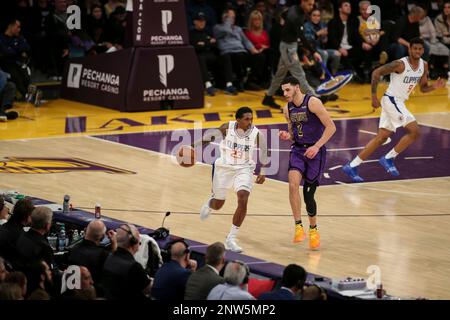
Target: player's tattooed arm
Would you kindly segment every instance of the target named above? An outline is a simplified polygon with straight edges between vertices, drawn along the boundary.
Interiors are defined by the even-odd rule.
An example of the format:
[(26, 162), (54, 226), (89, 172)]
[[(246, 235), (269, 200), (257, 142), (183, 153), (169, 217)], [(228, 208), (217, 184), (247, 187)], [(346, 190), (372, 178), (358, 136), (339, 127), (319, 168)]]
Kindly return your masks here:
[(225, 137), (228, 126), (228, 123), (223, 123), (219, 128), (212, 131), (207, 130), (207, 132), (202, 139), (195, 142), (191, 145), (194, 149), (198, 146), (205, 146), (214, 141), (219, 137)]
[(396, 73), (401, 73), (403, 72), (405, 67), (403, 63), (399, 60), (396, 60), (392, 62), (382, 66), (374, 70), (372, 74), (371, 85), (371, 91), (372, 95), (376, 95), (377, 91), (377, 87), (381, 77), (395, 72)]
[(405, 67), (403, 63), (399, 60), (396, 60), (392, 62), (382, 66), (374, 70), (372, 74), (371, 85), (371, 87), (372, 107), (376, 108), (380, 107), (380, 103), (377, 96), (377, 90), (378, 84), (382, 76), (390, 74), (396, 72), (394, 73), (399, 73), (403, 72)]

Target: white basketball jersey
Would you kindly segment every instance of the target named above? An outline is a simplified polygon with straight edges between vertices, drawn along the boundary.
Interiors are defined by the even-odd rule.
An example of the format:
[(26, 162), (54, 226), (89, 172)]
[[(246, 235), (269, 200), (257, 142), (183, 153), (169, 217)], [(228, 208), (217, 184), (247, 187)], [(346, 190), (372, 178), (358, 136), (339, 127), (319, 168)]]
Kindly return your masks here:
[(257, 144), (257, 137), (259, 130), (254, 126), (247, 130), (243, 136), (237, 132), (237, 121), (230, 121), (226, 135), (220, 144), (220, 156), (215, 163), (221, 165), (254, 165), (253, 154), (255, 147)]
[(424, 62), (421, 58), (419, 61), (419, 66), (416, 71), (412, 68), (408, 61), (408, 57), (405, 57), (399, 60), (402, 61), (405, 66), (404, 72), (400, 74), (393, 72), (390, 76), (390, 83), (388, 88), (386, 92), (387, 95), (398, 98), (404, 100), (408, 100), (410, 94), (414, 89), (418, 82), (419, 83), (422, 76), (424, 72)]

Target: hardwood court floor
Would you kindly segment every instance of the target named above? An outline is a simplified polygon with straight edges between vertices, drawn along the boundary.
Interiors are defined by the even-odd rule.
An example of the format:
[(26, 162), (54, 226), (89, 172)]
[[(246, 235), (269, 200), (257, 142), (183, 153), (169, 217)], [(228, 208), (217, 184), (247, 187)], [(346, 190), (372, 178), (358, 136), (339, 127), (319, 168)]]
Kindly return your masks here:
[[(0, 125), (0, 154), (3, 159), (7, 157), (65, 158), (67, 162), (47, 159), (28, 161), (20, 168), (20, 161), (4, 163), (0, 170), (0, 189), (15, 189), (27, 194), (58, 202), (68, 193), (75, 207), (93, 208), (96, 202), (101, 202), (103, 215), (154, 228), (160, 226), (164, 211), (174, 212), (165, 222), (173, 234), (207, 243), (223, 241), (230, 228), (231, 216), (235, 208), (235, 197), (231, 192), (223, 209), (201, 223), (197, 212), (210, 193), (211, 166), (200, 164), (188, 169), (179, 167), (167, 155), (88, 136), (95, 134), (112, 134), (166, 130), (193, 127), (194, 122), (181, 122), (177, 120), (203, 121), (205, 127), (212, 127), (230, 119), (236, 105), (247, 104), (261, 111), (269, 110), (259, 104), (263, 92), (254, 92), (233, 97), (220, 95), (207, 99), (207, 107), (203, 110), (186, 110), (150, 113), (123, 114), (106, 109), (58, 100), (37, 109), (25, 105), (18, 108), (26, 118)], [(319, 211), (318, 223), (322, 237), (322, 248), (318, 251), (309, 251), (307, 243), (292, 245), (293, 221), (290, 212), (287, 183), (268, 179), (265, 184), (256, 186), (250, 198), (248, 215), (239, 234), (238, 239), (248, 255), (283, 264), (296, 262), (312, 272), (338, 278), (349, 276), (367, 277), (366, 270), (369, 265), (379, 265), (384, 288), (391, 294), (403, 297), (424, 297), (450, 300), (449, 256), (450, 238), (450, 176), (410, 180), (395, 180), (358, 184), (347, 184), (323, 186), (317, 192)], [(449, 130), (450, 122), (447, 88), (427, 95), (416, 95), (407, 104), (421, 123)], [(329, 107), (334, 118), (374, 117), (367, 99), (370, 88), (366, 86), (347, 86), (340, 94), (342, 98)], [(86, 129), (73, 133), (66, 131), (67, 118), (86, 117)], [(271, 111), (271, 117), (256, 117), (256, 124), (282, 123), (281, 114)], [(166, 124), (151, 125), (151, 117), (166, 117)], [(219, 120), (207, 121), (204, 113), (218, 113)], [(86, 170), (79, 164), (75, 165), (66, 158), (84, 159)], [(31, 174), (45, 167), (55, 173)], [(113, 174), (111, 167), (130, 171)], [(450, 151), (450, 141), (443, 141), (444, 150)], [(349, 111), (340, 114), (336, 110)], [(107, 166), (102, 173), (101, 165)], [(98, 164), (95, 172), (93, 163)]]

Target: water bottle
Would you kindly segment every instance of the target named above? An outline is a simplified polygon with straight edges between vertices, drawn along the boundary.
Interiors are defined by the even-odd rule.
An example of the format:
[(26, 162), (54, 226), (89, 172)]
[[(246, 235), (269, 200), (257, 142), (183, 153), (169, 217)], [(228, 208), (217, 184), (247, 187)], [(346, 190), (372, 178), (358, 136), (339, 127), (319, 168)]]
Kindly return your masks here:
[(79, 240), (79, 235), (78, 230), (74, 230), (72, 238), (72, 243), (73, 243)]
[(59, 251), (63, 251), (66, 246), (66, 234), (64, 225), (61, 225), (61, 228), (59, 232), (59, 237), (58, 242), (59, 240), (59, 245), (58, 247)]
[(101, 217), (101, 207), (99, 203), (98, 202), (95, 206), (95, 219), (100, 219)]
[(69, 195), (65, 195), (64, 197), (63, 206), (63, 213), (69, 213), (69, 205), (70, 197)]

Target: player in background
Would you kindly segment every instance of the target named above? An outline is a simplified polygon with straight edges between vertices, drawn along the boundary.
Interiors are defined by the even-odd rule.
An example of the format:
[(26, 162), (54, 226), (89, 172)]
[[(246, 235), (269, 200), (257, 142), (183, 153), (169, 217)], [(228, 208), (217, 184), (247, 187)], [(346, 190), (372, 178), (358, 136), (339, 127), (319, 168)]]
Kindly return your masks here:
[(424, 41), (420, 38), (413, 38), (409, 44), (409, 56), (396, 60), (373, 71), (371, 84), (372, 106), (376, 108), (380, 107), (380, 102), (377, 96), (377, 87), (381, 77), (390, 74), (390, 83), (388, 88), (381, 99), (381, 105), (382, 109), (379, 124), (379, 128), (378, 133), (352, 161), (343, 166), (343, 171), (351, 178), (353, 182), (363, 182), (364, 180), (358, 173), (357, 168), (362, 163), (395, 132), (397, 128), (404, 127), (407, 132), (394, 147), (385, 155), (379, 159), (379, 162), (384, 169), (393, 176), (399, 176), (400, 173), (394, 164), (394, 159), (410, 145), (420, 137), (420, 130), (416, 119), (406, 107), (404, 102), (407, 100), (417, 84), (419, 84), (421, 92), (426, 93), (445, 86), (445, 80), (439, 79), (431, 85), (428, 84), (428, 64), (421, 57), (424, 52)]

